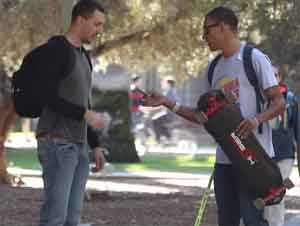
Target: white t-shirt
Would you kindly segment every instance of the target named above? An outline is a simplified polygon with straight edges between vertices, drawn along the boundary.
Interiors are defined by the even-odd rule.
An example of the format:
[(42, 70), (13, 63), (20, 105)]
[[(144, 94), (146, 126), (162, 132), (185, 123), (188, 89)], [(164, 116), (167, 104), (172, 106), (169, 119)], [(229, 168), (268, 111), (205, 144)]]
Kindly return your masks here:
[[(221, 89), (226, 92), (231, 92), (233, 91), (237, 94), (242, 114), (245, 118), (257, 115), (256, 102), (256, 94), (254, 89), (248, 80), (247, 76), (246, 76), (243, 64), (243, 50), (245, 45), (242, 45), (239, 51), (232, 56), (228, 58), (221, 57), (215, 67), (211, 87), (209, 84), (207, 76), (208, 67), (207, 67), (203, 81), (203, 94), (212, 89)], [(275, 77), (269, 58), (259, 50), (255, 49), (252, 52), (252, 63), (260, 86), (262, 90), (279, 85)], [(267, 153), (270, 157), (274, 156), (272, 141), (271, 126), (267, 123), (263, 123), (263, 129), (262, 134), (259, 134), (257, 128), (253, 131), (256, 137)], [(217, 163), (229, 164), (231, 162), (223, 151), (218, 145), (216, 155), (216, 159)], [(263, 111), (266, 107), (266, 104), (263, 108)]]

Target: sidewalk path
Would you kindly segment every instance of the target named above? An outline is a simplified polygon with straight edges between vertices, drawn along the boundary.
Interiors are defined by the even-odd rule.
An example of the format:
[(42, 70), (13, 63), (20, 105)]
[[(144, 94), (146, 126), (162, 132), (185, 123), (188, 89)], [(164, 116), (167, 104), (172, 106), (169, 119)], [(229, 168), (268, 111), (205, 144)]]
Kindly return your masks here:
[[(210, 173), (195, 174), (187, 173), (162, 172), (152, 171), (127, 173), (121, 172), (115, 172), (111, 165), (107, 164), (104, 170), (100, 173), (90, 175), (90, 176), (87, 186), (88, 189), (103, 191), (118, 192), (143, 192), (165, 194), (179, 192), (179, 190), (175, 187), (170, 186), (175, 185), (206, 188), (210, 175)], [(157, 146), (148, 148), (147, 152), (161, 154), (165, 153), (180, 154), (204, 154), (208, 155), (215, 154), (215, 148), (213, 147), (198, 148), (193, 142), (179, 142), (175, 147), (165, 147)], [(15, 168), (9, 168), (8, 172), (18, 175), (22, 175), (26, 187), (41, 188), (43, 185), (41, 175), (41, 171), (37, 170), (27, 170)], [(23, 147), (32, 148), (36, 148), (36, 141), (33, 139), (28, 139), (26, 140), (17, 140), (17, 142), (7, 142), (5, 145), (12, 148), (20, 148), (19, 144)], [(295, 187), (287, 191), (287, 196), (300, 196), (299, 174), (295, 169), (290, 178), (295, 183)], [(294, 216), (288, 220), (284, 226), (300, 226), (300, 209), (298, 213), (293, 213)], [(153, 181), (160, 183), (139, 183), (139, 179)], [(84, 224), (83, 226), (92, 226), (92, 224)], [(286, 213), (290, 213), (288, 209)]]
[(295, 216), (288, 220), (284, 225), (285, 226), (299, 226), (300, 224), (300, 215), (296, 215), (298, 216)]
[[(118, 192), (129, 192), (165, 194), (181, 192), (177, 187), (171, 185), (179, 185), (189, 187), (199, 187), (206, 188), (210, 175), (209, 173), (196, 174), (186, 173), (162, 172), (149, 171), (143, 172), (123, 173), (125, 172), (115, 172), (111, 165), (107, 164), (101, 173), (90, 175), (87, 187), (89, 189), (101, 191)], [(25, 183), (25, 186), (37, 188), (42, 188), (43, 185), (41, 175), (41, 171), (37, 170), (27, 170), (15, 168), (8, 168), (9, 172), (16, 174), (22, 175)], [(292, 210), (287, 209), (287, 213), (290, 217), (284, 226), (300, 226), (300, 210), (290, 209)], [(287, 191), (287, 196), (300, 196), (299, 178), (297, 170), (292, 172), (291, 180), (297, 185), (292, 189)], [(86, 224), (80, 226), (93, 226), (93, 224)], [(150, 183), (140, 183), (146, 181)]]
[[(163, 172), (155, 171), (133, 172), (128, 173), (126, 172), (115, 172), (111, 164), (107, 164), (102, 172), (94, 174), (91, 174), (87, 185), (88, 188), (98, 190), (104, 190), (109, 189), (110, 191), (123, 192), (121, 191), (134, 192), (166, 193), (176, 192), (178, 190), (163, 185), (178, 185), (192, 187), (200, 187), (204, 188), (207, 186), (210, 175), (210, 173), (203, 173), (199, 174), (191, 173)], [(15, 168), (8, 168), (8, 172), (18, 175), (22, 175), (26, 186), (38, 188), (42, 188), (41, 171), (37, 170), (30, 170)], [(300, 192), (299, 177), (298, 172), (294, 170), (290, 178), (295, 184), (295, 187), (287, 191), (287, 195), (294, 196), (300, 196)], [(158, 181), (162, 184), (159, 186), (149, 185), (140, 185), (137, 183), (134, 184), (126, 183), (126, 180), (137, 180), (140, 179), (146, 179)], [(122, 179), (121, 183), (116, 180), (118, 179)]]

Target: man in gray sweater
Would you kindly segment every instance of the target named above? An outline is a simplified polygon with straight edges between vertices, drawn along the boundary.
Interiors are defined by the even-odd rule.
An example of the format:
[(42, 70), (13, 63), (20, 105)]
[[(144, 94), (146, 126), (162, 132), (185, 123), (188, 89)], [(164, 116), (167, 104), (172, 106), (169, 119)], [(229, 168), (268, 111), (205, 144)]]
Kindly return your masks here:
[[(90, 60), (82, 45), (85, 43), (90, 43), (97, 35), (103, 31), (103, 27), (105, 20), (104, 8), (98, 3), (92, 0), (80, 0), (74, 7), (72, 11), (72, 19), (70, 27), (65, 36), (59, 36), (52, 38), (49, 42), (49, 46), (47, 56), (49, 60), (44, 63), (45, 93), (47, 90), (47, 95), (37, 129), (38, 149), (38, 155), (42, 166), (45, 196), (45, 199), (41, 210), (39, 226), (77, 226), (80, 220), (80, 214), (82, 207), (86, 182), (88, 177), (89, 171), (88, 142), (94, 152), (96, 163), (96, 167), (99, 171), (103, 166), (105, 161), (104, 154), (100, 151), (97, 136), (93, 129), (99, 129), (104, 126), (103, 121), (94, 111), (90, 110), (91, 82), (91, 75), (92, 69)], [(67, 64), (72, 66), (67, 74), (65, 68)]]

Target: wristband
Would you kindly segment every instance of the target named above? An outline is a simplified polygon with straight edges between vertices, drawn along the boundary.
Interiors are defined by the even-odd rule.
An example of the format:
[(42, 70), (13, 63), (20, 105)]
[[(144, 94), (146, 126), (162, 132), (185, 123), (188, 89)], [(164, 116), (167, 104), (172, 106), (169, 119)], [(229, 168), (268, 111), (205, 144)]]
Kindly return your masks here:
[(180, 107), (180, 103), (179, 102), (175, 102), (175, 104), (172, 108), (171, 110), (176, 113), (179, 111)]

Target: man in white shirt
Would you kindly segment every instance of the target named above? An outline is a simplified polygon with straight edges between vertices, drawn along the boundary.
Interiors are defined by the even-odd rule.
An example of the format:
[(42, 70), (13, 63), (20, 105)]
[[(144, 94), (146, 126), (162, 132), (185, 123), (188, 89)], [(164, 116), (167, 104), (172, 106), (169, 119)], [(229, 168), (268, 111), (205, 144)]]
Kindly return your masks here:
[[(213, 89), (220, 89), (224, 92), (234, 92), (240, 105), (241, 111), (245, 119), (241, 123), (237, 129), (237, 133), (240, 138), (246, 138), (250, 132), (253, 132), (270, 157), (273, 157), (274, 153), (272, 142), (271, 129), (267, 122), (284, 111), (284, 102), (280, 93), (278, 83), (273, 73), (271, 64), (267, 56), (255, 48), (252, 53), (252, 62), (257, 78), (260, 89), (266, 103), (262, 111), (258, 113), (256, 107), (256, 94), (254, 88), (249, 82), (245, 73), (242, 54), (244, 47), (239, 38), (238, 31), (238, 20), (235, 14), (231, 9), (224, 7), (217, 7), (212, 10), (206, 15), (203, 28), (203, 37), (207, 43), (211, 51), (222, 50), (222, 55), (214, 70), (211, 86), (208, 80), (206, 70), (204, 78), (204, 86), (203, 93)], [(218, 224), (221, 226), (238, 226), (242, 217), (245, 226), (268, 226), (268, 222), (263, 217), (263, 211), (255, 208), (251, 194), (244, 193), (239, 189), (236, 171), (227, 157), (219, 146), (217, 149), (214, 179), (214, 187), (216, 198), (218, 213)], [(194, 109), (181, 106), (165, 97), (157, 94), (148, 95), (145, 104), (149, 106), (163, 105), (189, 120), (197, 122)], [(263, 123), (262, 133), (257, 133), (257, 129), (260, 123)]]

